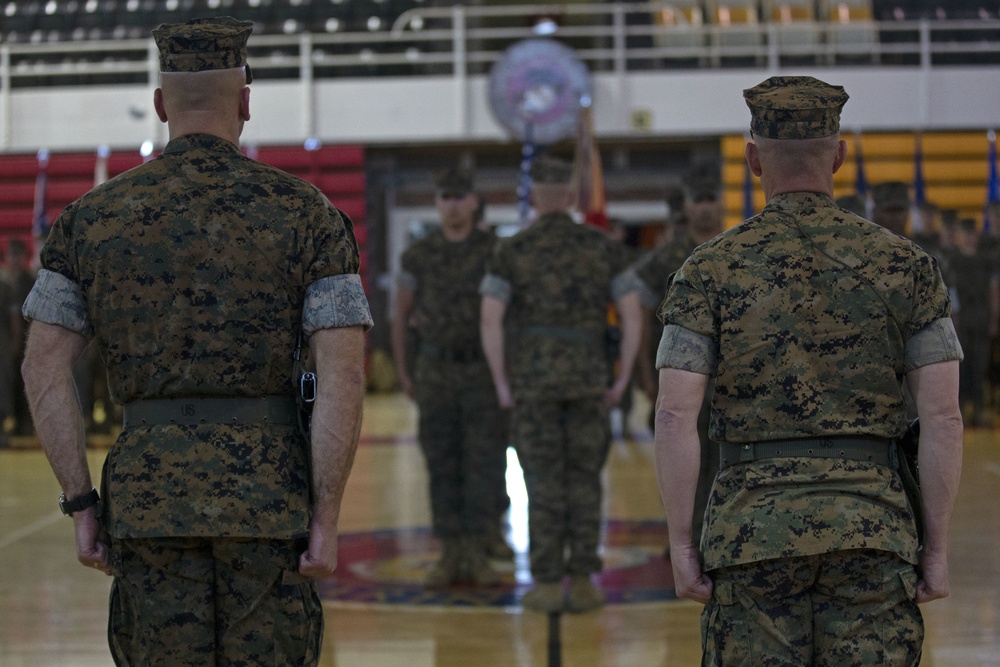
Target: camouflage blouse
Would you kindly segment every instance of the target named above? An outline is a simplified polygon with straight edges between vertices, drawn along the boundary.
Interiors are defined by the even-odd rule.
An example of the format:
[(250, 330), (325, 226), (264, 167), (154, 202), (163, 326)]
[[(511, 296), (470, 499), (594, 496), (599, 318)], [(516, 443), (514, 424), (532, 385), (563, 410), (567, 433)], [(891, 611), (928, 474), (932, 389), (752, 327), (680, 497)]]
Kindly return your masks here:
[[(171, 140), (158, 158), (106, 182), (66, 208), (55, 223), (41, 254), (43, 271), (23, 310), (27, 317), (70, 328), (96, 340), (107, 364), (109, 387), (117, 403), (152, 398), (291, 394), (292, 357), (299, 331), (338, 326), (371, 326), (371, 318), (358, 275), (359, 257), (351, 223), (314, 186), (242, 155), (236, 145), (211, 135), (190, 135)], [(116, 537), (207, 535), (286, 537), (307, 534), (309, 517), (307, 451), (295, 426), (209, 425), (151, 425), (125, 429), (110, 452), (105, 476), (110, 533)]]
[(594, 228), (577, 224), (566, 214), (549, 214), (514, 236), (500, 241), (480, 291), (507, 303), (506, 317), (513, 329), (514, 342), (510, 356), (510, 373), (512, 388), (517, 399), (569, 399), (600, 396), (609, 384), (611, 370), (604, 350), (608, 303), (635, 289), (634, 274), (627, 271), (630, 258), (627, 248)]
[[(899, 438), (906, 426), (901, 382), (905, 373), (917, 366), (962, 358), (951, 322), (948, 294), (934, 261), (913, 243), (835, 206), (826, 195), (794, 192), (773, 197), (763, 212), (698, 248), (677, 274), (659, 311), (666, 326), (657, 365), (716, 375), (712, 405), (711, 438), (732, 443), (827, 435), (859, 435)], [(706, 569), (781, 557), (802, 556), (849, 549), (882, 549), (915, 563), (917, 545), (914, 520), (897, 473), (889, 468), (854, 460), (785, 457), (729, 466), (716, 477), (701, 543)]]

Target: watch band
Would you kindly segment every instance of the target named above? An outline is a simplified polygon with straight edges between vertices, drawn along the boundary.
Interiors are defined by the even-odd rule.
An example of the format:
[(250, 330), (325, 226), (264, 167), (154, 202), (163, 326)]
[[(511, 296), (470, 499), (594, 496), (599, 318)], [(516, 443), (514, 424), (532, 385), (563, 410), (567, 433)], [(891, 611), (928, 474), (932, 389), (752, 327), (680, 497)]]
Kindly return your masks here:
[(95, 505), (100, 501), (100, 497), (96, 488), (92, 488), (90, 492), (67, 501), (64, 493), (59, 496), (59, 506), (64, 515), (71, 516), (76, 512), (81, 511)]

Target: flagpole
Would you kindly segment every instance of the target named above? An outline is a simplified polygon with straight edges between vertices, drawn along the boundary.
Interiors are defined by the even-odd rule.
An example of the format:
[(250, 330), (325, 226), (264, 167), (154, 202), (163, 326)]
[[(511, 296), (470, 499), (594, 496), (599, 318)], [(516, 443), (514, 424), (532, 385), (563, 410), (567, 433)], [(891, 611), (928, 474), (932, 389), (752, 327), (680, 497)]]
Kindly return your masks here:
[(1000, 225), (1000, 220), (995, 221), (991, 221), (989, 217), (989, 212), (991, 208), (997, 208), (989, 205), (1000, 203), (1000, 176), (998, 176), (996, 147), (996, 133), (992, 128), (987, 132), (988, 144), (988, 173), (986, 206), (984, 212), (983, 234), (985, 235), (991, 231), (991, 225), (995, 223)]
[[(749, 219), (755, 215), (753, 177), (749, 164), (745, 159), (744, 161), (743, 205), (743, 220)], [(749, 134), (745, 134), (745, 140), (748, 144), (752, 139)]]
[(519, 206), (519, 223), (522, 228), (528, 225), (531, 211), (530, 198), (532, 183), (530, 172), (531, 166), (535, 156), (535, 146), (533, 140), (533, 124), (528, 121), (525, 126), (519, 182), (517, 188), (517, 194)]
[(914, 136), (915, 140), (914, 169), (913, 196), (913, 208), (911, 212), (912, 230), (915, 234), (921, 232), (923, 228), (922, 207), (926, 200), (924, 174), (923, 176), (922, 163), (923, 159), (922, 152), (922, 135), (920, 131), (916, 131)]

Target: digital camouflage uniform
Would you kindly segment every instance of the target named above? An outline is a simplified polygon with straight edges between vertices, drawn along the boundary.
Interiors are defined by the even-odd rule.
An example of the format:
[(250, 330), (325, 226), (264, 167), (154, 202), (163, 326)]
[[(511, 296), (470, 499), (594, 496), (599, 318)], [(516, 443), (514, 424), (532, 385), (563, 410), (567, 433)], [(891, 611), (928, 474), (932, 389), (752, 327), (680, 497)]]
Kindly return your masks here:
[[(715, 375), (710, 435), (722, 443), (743, 443), (847, 435), (895, 440), (904, 433), (906, 422), (901, 383), (905, 373), (921, 366), (961, 358), (951, 321), (948, 295), (933, 259), (910, 242), (839, 208), (825, 195), (803, 192), (774, 195), (762, 213), (701, 246), (678, 272), (659, 311), (666, 325), (658, 355), (658, 366)], [(701, 546), (705, 569), (714, 579), (713, 597), (702, 614), (704, 665), (909, 665), (918, 662), (924, 629), (915, 599), (917, 539), (913, 515), (896, 469), (868, 462), (832, 457), (768, 457), (739, 465), (725, 459), (712, 491)], [(807, 77), (776, 77), (779, 88), (788, 85), (829, 114), (798, 117), (790, 113), (769, 129), (752, 103), (756, 89), (747, 92), (757, 136), (792, 139), (831, 135), (829, 109), (839, 110), (847, 95)], [(823, 88), (816, 93), (802, 92), (813, 84)], [(814, 98), (830, 93), (829, 105)]]
[[(659, 340), (663, 327), (656, 313), (673, 275), (694, 250), (696, 244), (686, 232), (680, 232), (674, 240), (646, 255), (634, 268), (638, 281), (640, 299), (643, 307), (654, 313), (651, 331), (654, 340)], [(700, 539), (703, 524), (704, 512), (719, 463), (718, 448), (708, 435), (710, 392), (709, 388), (698, 417), (697, 426), (701, 449), (701, 462), (692, 522), (692, 542), (697, 543)], [(654, 358), (648, 361), (655, 367), (655, 349)], [(638, 363), (647, 363), (646, 359)]]
[(434, 534), (441, 539), (483, 535), (501, 515), (500, 497), (505, 481), (508, 417), (499, 406), (480, 340), (479, 318), (480, 300), (478, 289), (496, 240), (492, 234), (474, 228), (464, 241), (451, 242), (438, 230), (411, 246), (402, 256), (399, 286), (414, 293), (412, 322), (420, 341), (414, 362), (414, 384), (419, 413), (419, 439), (429, 472)]
[(598, 553), (601, 511), (601, 472), (611, 443), (608, 416), (601, 402), (611, 377), (611, 367), (604, 352), (607, 304), (634, 289), (627, 275), (629, 250), (594, 228), (576, 224), (567, 214), (547, 214), (516, 235), (498, 242), (496, 253), (480, 291), (507, 304), (506, 321), (517, 343), (510, 351), (509, 373), (515, 404), (512, 426), (515, 446), (524, 474), (529, 502), (530, 559), (533, 578), (540, 583), (558, 583), (564, 575), (587, 575), (602, 569)]
[[(126, 405), (149, 399), (209, 397), (284, 397), (291, 402), (293, 357), (299, 331), (372, 324), (358, 274), (358, 250), (350, 221), (312, 185), (243, 156), (236, 145), (212, 135), (187, 135), (171, 140), (158, 158), (106, 182), (66, 208), (55, 223), (41, 254), (42, 272), (23, 310), (27, 317), (65, 327), (96, 340), (107, 363), (109, 388), (115, 401)], [(298, 559), (307, 544), (310, 516), (309, 452), (296, 423), (127, 424), (107, 456), (103, 481), (104, 523), (112, 538), (111, 561), (114, 577), (108, 633), (117, 665), (316, 665), (322, 632), (322, 610), (314, 582), (298, 574)]]

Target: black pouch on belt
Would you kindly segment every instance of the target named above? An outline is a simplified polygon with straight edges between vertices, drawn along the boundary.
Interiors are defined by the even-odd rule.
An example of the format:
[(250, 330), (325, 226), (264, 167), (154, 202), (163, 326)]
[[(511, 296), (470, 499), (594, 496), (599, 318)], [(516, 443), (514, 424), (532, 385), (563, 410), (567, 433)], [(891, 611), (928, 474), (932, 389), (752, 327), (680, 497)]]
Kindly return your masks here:
[(915, 419), (908, 427), (903, 437), (898, 440), (896, 444), (899, 462), (899, 473), (908, 499), (914, 515), (919, 543), (923, 544), (923, 510), (919, 482), (918, 452), (919, 430), (919, 420)]

